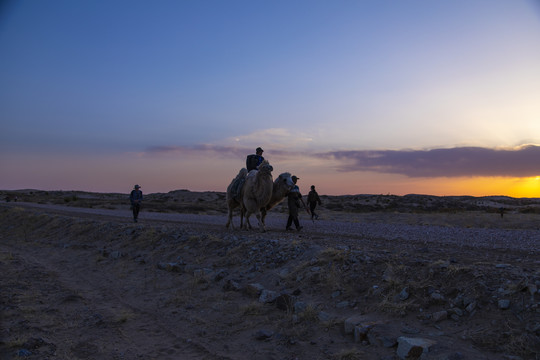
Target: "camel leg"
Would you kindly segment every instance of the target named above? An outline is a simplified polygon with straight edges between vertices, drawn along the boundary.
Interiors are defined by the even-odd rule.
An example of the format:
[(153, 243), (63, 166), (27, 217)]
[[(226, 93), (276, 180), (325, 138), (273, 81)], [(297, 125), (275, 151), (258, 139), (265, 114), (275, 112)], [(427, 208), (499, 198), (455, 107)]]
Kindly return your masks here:
[(228, 212), (228, 220), (226, 224), (226, 228), (229, 228), (230, 225), (233, 230), (235, 229), (234, 224), (232, 221), (233, 215), (233, 209), (229, 207)]
[(259, 225), (259, 227), (261, 231), (262, 232), (266, 232), (265, 226), (263, 222), (262, 221), (262, 216), (260, 212), (259, 211), (256, 215)]
[(246, 211), (244, 215), (245, 221), (244, 226), (243, 226), (245, 230), (251, 229), (251, 225), (249, 220), (249, 216), (251, 215), (250, 213)]
[(241, 208), (240, 211), (240, 227), (242, 230), (243, 226), (244, 215), (245, 211), (244, 208)]
[(261, 211), (261, 220), (263, 225), (265, 226), (265, 220), (267, 213), (266, 208), (262, 208)]

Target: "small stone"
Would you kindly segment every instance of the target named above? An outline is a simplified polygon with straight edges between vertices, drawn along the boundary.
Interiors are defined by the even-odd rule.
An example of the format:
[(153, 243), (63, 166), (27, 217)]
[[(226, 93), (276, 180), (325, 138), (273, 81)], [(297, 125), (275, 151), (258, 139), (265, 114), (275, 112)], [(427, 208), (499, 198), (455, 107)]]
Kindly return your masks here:
[(463, 316), (463, 311), (459, 308), (455, 307), (455, 308), (450, 309), (450, 312), (458, 316)]
[(421, 331), (419, 329), (409, 326), (404, 326), (401, 330), (401, 332), (408, 334), (417, 334)]
[(473, 312), (473, 311), (476, 307), (476, 303), (477, 302), (473, 301), (471, 303), (467, 305), (466, 310), (467, 311), (470, 313)]
[(256, 283), (252, 283), (247, 285), (245, 290), (248, 295), (256, 297), (260, 296), (260, 295), (264, 289), (264, 287), (260, 284)]
[(407, 286), (406, 288), (402, 289), (402, 290), (399, 295), (399, 300), (403, 301), (408, 299), (409, 298), (409, 294)]
[(448, 318), (448, 314), (447, 311), (443, 311), (445, 310), (437, 312), (436, 312), (432, 314), (432, 318), (435, 322), (439, 322), (447, 319)]
[(21, 357), (25, 357), (33, 355), (32, 354), (32, 352), (26, 349), (19, 349), (21, 350), (17, 351), (17, 356)]
[(499, 309), (505, 310), (509, 308), (510, 306), (510, 300), (504, 299), (502, 299), (498, 301), (498, 305)]
[(360, 315), (356, 315), (345, 319), (344, 324), (344, 330), (345, 334), (351, 334), (355, 331), (355, 327), (367, 319), (364, 316)]
[(366, 325), (360, 324), (354, 327), (354, 341), (357, 343), (361, 342), (367, 339), (367, 336), (373, 325)]
[(418, 338), (398, 337), (398, 343), (397, 356), (402, 359), (414, 358), (412, 359), (420, 358), (424, 353), (428, 353), (430, 348), (437, 342), (428, 339)]
[(321, 311), (320, 313), (319, 311), (318, 317), (319, 321), (323, 322), (327, 322), (332, 320), (333, 318), (333, 316), (328, 313)]
[(233, 280), (228, 280), (223, 287), (223, 290), (226, 291), (241, 291), (242, 289), (241, 285), (237, 282)]
[(258, 301), (262, 303), (271, 303), (275, 301), (279, 295), (278, 294), (276, 291), (268, 290), (264, 289), (262, 291)]
[(272, 331), (266, 330), (260, 330), (255, 333), (255, 338), (258, 340), (267, 340), (271, 338), (274, 334)]

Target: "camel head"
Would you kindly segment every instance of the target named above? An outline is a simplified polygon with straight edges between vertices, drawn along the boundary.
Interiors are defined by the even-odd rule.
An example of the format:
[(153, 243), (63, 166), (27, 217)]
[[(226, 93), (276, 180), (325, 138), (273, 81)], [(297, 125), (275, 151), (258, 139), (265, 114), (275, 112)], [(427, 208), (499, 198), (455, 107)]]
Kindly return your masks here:
[(284, 173), (280, 174), (278, 178), (275, 181), (275, 185), (281, 187), (286, 188), (287, 192), (291, 190), (294, 186), (294, 182), (292, 180), (291, 175), (288, 171)]

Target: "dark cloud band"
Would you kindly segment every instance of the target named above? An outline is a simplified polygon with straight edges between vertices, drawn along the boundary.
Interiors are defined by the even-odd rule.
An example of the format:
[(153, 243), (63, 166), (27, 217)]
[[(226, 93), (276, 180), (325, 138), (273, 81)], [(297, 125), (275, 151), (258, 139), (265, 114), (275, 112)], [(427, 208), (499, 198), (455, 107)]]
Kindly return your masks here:
[(476, 147), (460, 147), (445, 149), (419, 150), (405, 150), (399, 151), (391, 150), (369, 151), (339, 151), (320, 154), (321, 156), (343, 162), (338, 168), (342, 171), (371, 171), (385, 173), (401, 174), (410, 177), (448, 177), (481, 176), (528, 177), (540, 175), (540, 146), (528, 145), (513, 149), (495, 149)]

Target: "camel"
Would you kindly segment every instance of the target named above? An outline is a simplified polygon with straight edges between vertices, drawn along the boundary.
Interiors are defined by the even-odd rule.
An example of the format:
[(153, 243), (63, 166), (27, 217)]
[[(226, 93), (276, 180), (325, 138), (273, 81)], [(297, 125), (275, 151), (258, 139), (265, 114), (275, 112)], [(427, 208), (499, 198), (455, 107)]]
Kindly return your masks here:
[[(265, 226), (265, 219), (267, 212), (281, 202), (287, 195), (294, 185), (290, 172), (284, 172), (277, 177), (273, 183), (272, 196), (268, 204), (261, 208), (262, 219), (260, 219)], [(234, 197), (233, 190), (236, 181), (244, 181), (247, 175), (247, 171), (244, 167), (233, 180), (227, 189), (227, 204), (229, 212), (228, 216), (228, 220), (226, 224), (227, 229), (230, 225), (234, 230), (234, 223), (232, 222), (233, 210), (241, 206), (241, 195)], [(244, 210), (241, 208), (240, 218), (241, 216), (240, 227), (241, 229), (243, 226), (243, 220)]]
[(273, 171), (273, 167), (265, 159), (259, 166), (258, 170), (253, 170), (249, 172), (242, 190), (242, 209), (244, 209), (246, 221), (245, 228), (252, 229), (249, 218), (252, 214), (255, 214), (258, 221), (260, 230), (264, 233), (266, 231), (264, 223), (262, 221), (261, 208), (265, 207), (270, 201), (272, 197), (273, 187), (273, 180), (271, 172)]

